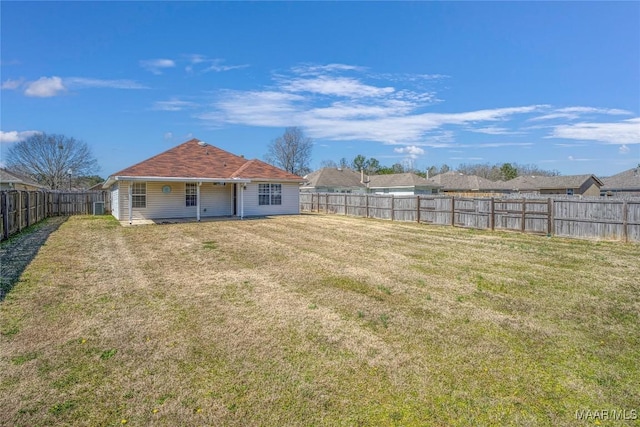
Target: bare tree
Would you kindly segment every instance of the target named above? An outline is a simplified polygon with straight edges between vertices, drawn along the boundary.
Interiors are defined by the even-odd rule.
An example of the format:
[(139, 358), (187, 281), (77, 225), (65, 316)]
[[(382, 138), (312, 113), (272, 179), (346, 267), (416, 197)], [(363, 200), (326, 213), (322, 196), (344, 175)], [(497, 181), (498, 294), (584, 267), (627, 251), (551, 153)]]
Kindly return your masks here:
[(10, 169), (14, 169), (27, 175), (50, 189), (63, 189), (73, 176), (84, 176), (93, 174), (99, 169), (98, 164), (86, 143), (64, 135), (40, 133), (32, 136), (12, 146), (7, 153), (7, 164)]
[(338, 168), (338, 165), (335, 161), (331, 160), (324, 160), (320, 162), (320, 168)]
[(272, 141), (268, 148), (268, 151), (265, 157), (266, 161), (291, 173), (302, 176), (312, 171), (309, 166), (311, 159), (311, 154), (313, 143), (312, 139), (304, 136), (303, 131), (297, 127), (289, 127), (285, 129), (284, 134)]

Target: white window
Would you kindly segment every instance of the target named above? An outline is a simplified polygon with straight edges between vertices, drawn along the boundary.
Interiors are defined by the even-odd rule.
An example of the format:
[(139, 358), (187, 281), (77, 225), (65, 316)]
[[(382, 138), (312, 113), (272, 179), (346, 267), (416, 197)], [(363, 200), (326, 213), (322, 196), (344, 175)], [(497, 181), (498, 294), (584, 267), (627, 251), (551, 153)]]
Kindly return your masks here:
[(146, 208), (146, 182), (134, 182), (132, 185), (132, 208)]
[(282, 205), (282, 193), (281, 184), (259, 184), (259, 189), (258, 193), (259, 197), (259, 205)]
[(197, 183), (186, 183), (185, 192), (185, 199), (186, 205), (187, 207), (192, 206), (197, 206)]

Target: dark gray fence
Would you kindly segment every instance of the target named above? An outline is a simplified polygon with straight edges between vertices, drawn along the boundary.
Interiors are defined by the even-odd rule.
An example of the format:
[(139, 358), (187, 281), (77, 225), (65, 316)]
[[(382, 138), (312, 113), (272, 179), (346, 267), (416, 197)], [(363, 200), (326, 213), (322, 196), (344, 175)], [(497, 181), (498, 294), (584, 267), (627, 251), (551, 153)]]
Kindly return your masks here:
[(567, 237), (640, 242), (640, 199), (633, 200), (607, 199), (563, 199), (502, 198), (443, 196), (429, 195), (409, 196), (320, 193), (300, 193), (300, 207), (302, 212), (318, 212), (401, 221), (413, 221), (433, 224), (492, 230), (507, 230)]
[(52, 191), (25, 191), (12, 190), (0, 192), (0, 240), (6, 239), (10, 236), (48, 217), (84, 214), (94, 214), (94, 202), (103, 203), (105, 212), (110, 211), (110, 199), (107, 191), (68, 192)]

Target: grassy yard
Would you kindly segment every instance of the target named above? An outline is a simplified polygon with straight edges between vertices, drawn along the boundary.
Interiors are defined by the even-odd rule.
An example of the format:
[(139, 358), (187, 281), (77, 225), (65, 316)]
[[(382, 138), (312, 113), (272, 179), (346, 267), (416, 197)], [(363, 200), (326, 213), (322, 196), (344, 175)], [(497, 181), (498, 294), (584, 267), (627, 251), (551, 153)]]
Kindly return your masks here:
[(72, 216), (49, 239), (0, 306), (0, 425), (32, 426), (69, 425), (200, 425), (251, 426), (510, 425), (537, 426), (640, 425), (640, 420), (576, 419), (576, 411), (624, 410), (624, 418), (640, 417), (640, 245), (583, 241), (322, 215), (305, 215), (254, 220), (131, 227), (122, 228), (114, 219)]

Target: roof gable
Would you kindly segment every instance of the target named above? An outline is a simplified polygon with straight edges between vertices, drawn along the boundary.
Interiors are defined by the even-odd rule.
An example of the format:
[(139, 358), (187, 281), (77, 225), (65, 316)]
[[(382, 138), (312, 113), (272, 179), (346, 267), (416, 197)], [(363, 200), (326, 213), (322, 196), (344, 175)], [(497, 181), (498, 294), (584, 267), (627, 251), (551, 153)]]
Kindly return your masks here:
[(223, 179), (242, 178), (291, 180), (302, 181), (302, 178), (276, 167), (257, 160), (249, 160), (226, 151), (196, 139), (192, 139), (186, 142), (111, 175), (113, 176), (130, 177), (181, 178)]

